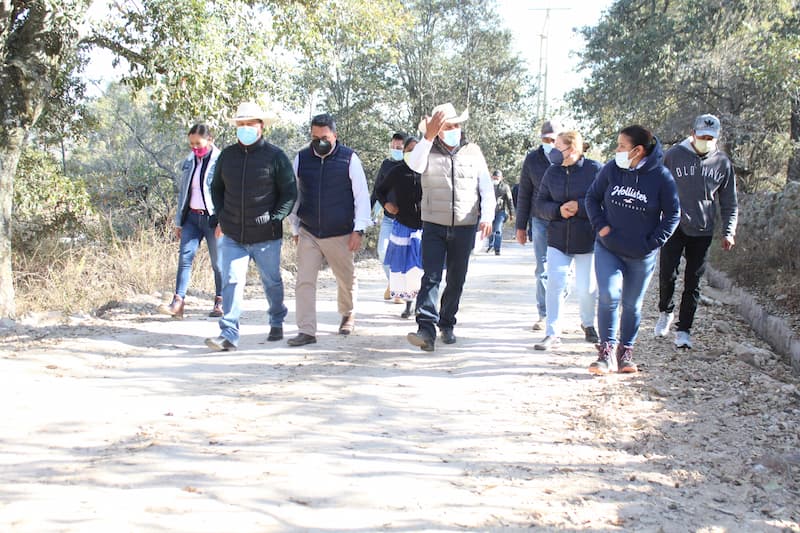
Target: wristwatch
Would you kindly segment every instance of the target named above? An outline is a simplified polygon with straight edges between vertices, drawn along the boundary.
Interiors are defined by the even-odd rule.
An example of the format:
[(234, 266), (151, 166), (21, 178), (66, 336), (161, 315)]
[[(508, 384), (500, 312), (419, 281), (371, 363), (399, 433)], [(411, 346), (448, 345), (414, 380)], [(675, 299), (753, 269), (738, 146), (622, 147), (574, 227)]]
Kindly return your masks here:
[(362, 236), (364, 235), (364, 230), (353, 230), (357, 233)]

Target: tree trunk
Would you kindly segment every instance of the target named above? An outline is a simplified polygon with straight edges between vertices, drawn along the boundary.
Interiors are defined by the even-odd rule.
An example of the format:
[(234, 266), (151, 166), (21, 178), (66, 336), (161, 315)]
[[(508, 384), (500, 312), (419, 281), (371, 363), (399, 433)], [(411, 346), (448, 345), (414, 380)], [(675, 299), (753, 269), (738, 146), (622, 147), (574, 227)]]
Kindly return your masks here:
[(795, 181), (800, 183), (800, 93), (796, 93), (792, 99), (791, 104), (790, 131), (790, 139), (793, 144), (792, 154), (789, 159), (787, 171), (787, 182)]
[(75, 52), (79, 37), (75, 29), (84, 17), (89, 1), (64, 2), (49, 0), (19, 1), (13, 0), (0, 3), (0, 119), (0, 318), (13, 317), (15, 313), (13, 274), (11, 258), (11, 236), (13, 180), (28, 131), (36, 122), (40, 115), (54, 79), (64, 59)]

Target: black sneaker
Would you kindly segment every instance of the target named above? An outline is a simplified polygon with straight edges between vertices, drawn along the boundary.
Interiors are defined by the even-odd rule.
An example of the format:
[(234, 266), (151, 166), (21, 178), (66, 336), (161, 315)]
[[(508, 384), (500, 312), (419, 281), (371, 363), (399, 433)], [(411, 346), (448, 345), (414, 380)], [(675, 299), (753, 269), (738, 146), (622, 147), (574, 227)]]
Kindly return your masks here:
[(445, 328), (440, 331), (440, 335), (443, 343), (448, 344), (453, 344), (457, 341), (452, 328)]
[(211, 349), (217, 351), (232, 351), (236, 350), (236, 346), (223, 336), (217, 336), (219, 337), (205, 339), (205, 344)]
[(582, 325), (581, 327), (585, 335), (585, 340), (590, 343), (595, 344), (599, 343), (599, 338), (596, 329), (592, 326), (585, 327)]
[(429, 335), (422, 331), (418, 331), (407, 334), (407, 339), (409, 343), (420, 348), (421, 350), (426, 351), (434, 351), (435, 346), (434, 341)]
[(633, 361), (632, 356), (633, 348), (630, 346), (623, 346), (621, 345), (617, 347), (616, 354), (618, 370), (619, 373), (635, 373), (639, 370), (637, 366)]
[(604, 342), (596, 345), (598, 352), (598, 359), (589, 366), (589, 372), (593, 374), (600, 375), (607, 374), (612, 371), (612, 361), (614, 346), (608, 342)]
[(283, 327), (271, 327), (267, 339), (269, 342), (281, 340), (283, 339)]

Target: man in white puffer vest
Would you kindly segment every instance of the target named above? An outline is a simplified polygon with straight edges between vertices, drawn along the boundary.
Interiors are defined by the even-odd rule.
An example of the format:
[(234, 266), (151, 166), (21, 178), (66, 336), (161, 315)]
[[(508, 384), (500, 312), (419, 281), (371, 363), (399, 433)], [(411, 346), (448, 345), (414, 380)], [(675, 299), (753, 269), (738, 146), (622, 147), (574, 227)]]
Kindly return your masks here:
[[(491, 232), (495, 211), (495, 197), (487, 165), (481, 150), (476, 144), (467, 141), (460, 127), (470, 116), (466, 110), (459, 115), (451, 103), (435, 106), (430, 117), (426, 117), (420, 124), (419, 130), (424, 132), (424, 136), (408, 157), (407, 164), (412, 170), (421, 174), (422, 195), (421, 214), (423, 225), (421, 252), (424, 273), (416, 302), (416, 319), (419, 330), (406, 335), (409, 342), (425, 351), (434, 351), (437, 325), (444, 344), (456, 343), (453, 330), (477, 230), (484, 240)], [(441, 298), (441, 313), (438, 308), (438, 293), (445, 265), (447, 271), (445, 288)]]

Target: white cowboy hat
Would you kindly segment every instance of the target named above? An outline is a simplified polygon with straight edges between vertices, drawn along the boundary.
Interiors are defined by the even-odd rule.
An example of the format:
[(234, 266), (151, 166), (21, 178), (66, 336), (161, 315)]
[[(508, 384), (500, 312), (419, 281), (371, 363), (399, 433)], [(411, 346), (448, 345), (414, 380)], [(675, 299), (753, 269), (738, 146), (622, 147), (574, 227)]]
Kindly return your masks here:
[(229, 118), (228, 120), (231, 125), (236, 125), (236, 121), (252, 120), (254, 119), (261, 120), (265, 126), (269, 125), (277, 121), (277, 117), (271, 113), (263, 111), (257, 103), (253, 102), (243, 102), (238, 107), (235, 116)]
[[(430, 115), (431, 117), (436, 113), (440, 111), (444, 113), (445, 117), (445, 123), (459, 124), (469, 119), (469, 112), (466, 108), (461, 114), (457, 114), (453, 104), (448, 102), (434, 107)], [(424, 117), (418, 125), (418, 129), (421, 133), (426, 131), (426, 125), (427, 121)]]

